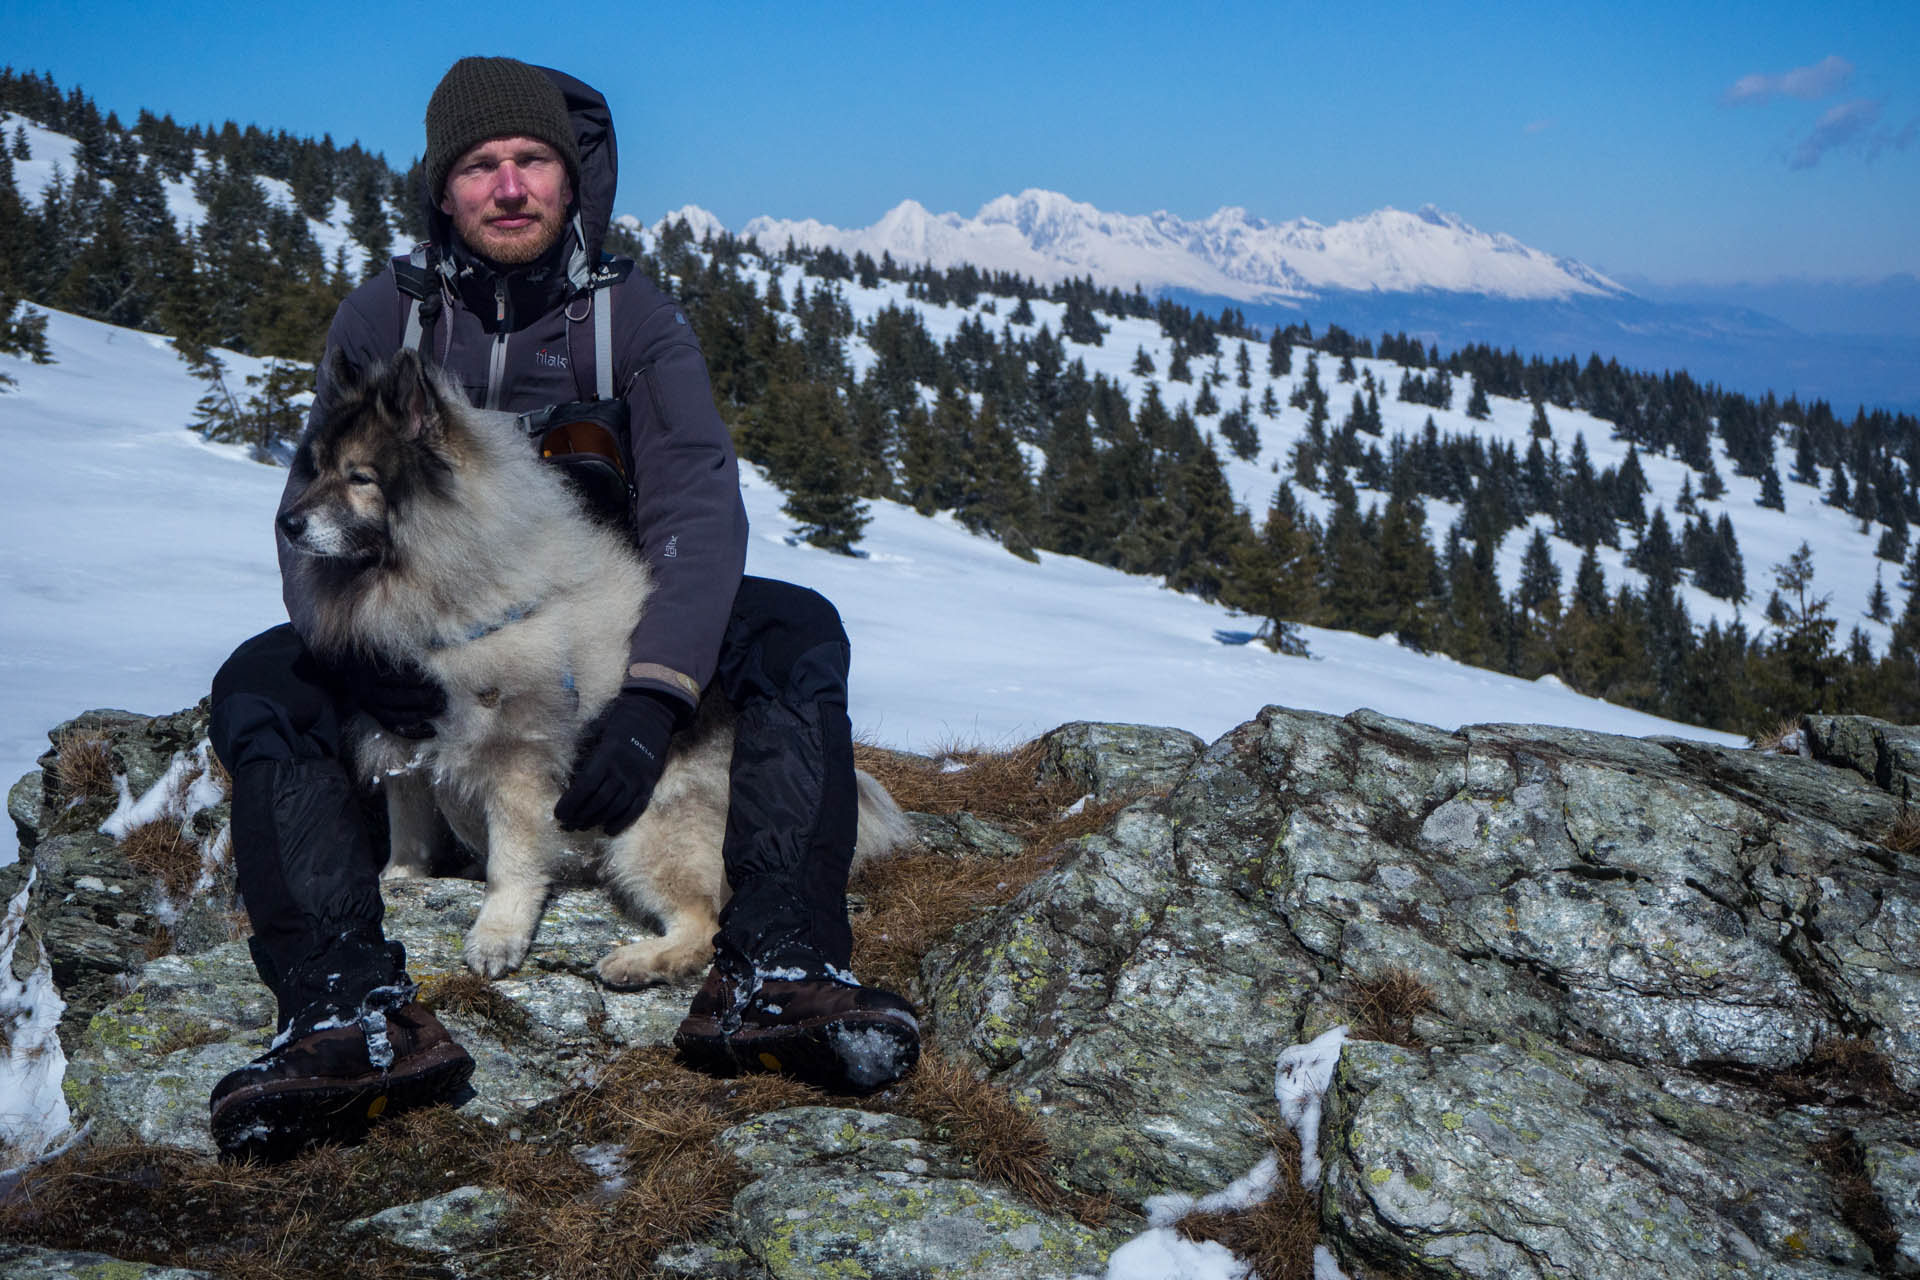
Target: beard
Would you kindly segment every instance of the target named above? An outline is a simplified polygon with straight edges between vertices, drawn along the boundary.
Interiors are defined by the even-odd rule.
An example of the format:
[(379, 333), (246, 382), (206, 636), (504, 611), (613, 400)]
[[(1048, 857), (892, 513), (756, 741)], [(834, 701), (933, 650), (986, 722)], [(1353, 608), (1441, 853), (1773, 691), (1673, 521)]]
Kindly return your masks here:
[(496, 228), (484, 217), (457, 220), (455, 229), (469, 248), (481, 256), (501, 266), (521, 266), (539, 259), (559, 241), (565, 226), (565, 219), (550, 211), (529, 211), (536, 220), (522, 227), (508, 230)]

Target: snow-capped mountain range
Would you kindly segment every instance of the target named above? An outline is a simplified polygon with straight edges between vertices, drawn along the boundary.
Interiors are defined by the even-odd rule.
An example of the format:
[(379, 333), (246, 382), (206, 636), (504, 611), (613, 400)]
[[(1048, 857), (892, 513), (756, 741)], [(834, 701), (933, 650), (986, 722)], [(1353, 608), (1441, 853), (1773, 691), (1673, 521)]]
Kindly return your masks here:
[[(1107, 212), (1054, 191), (1031, 189), (991, 200), (972, 216), (931, 212), (915, 201), (905, 199), (868, 228), (844, 229), (813, 220), (752, 219), (740, 231), (768, 248), (794, 243), (947, 268), (966, 263), (1050, 282), (1070, 276), (1091, 276), (1100, 286), (1187, 291), (1249, 303), (1285, 302), (1335, 291), (1402, 293), (1438, 291), (1526, 301), (1627, 296), (1629, 290), (1581, 263), (1534, 249), (1505, 234), (1486, 232), (1429, 205), (1412, 214), (1390, 207), (1328, 226), (1304, 217), (1275, 223), (1231, 206), (1195, 222), (1164, 211), (1140, 216)], [(710, 213), (691, 206), (668, 216), (685, 216), (698, 231), (718, 224)]]
[[(1403, 332), (1445, 350), (1479, 342), (1546, 356), (1611, 355), (1632, 368), (1678, 370), (1746, 392), (1829, 399), (1844, 412), (1861, 403), (1899, 409), (1920, 408), (1920, 342), (1906, 336), (1809, 335), (1747, 306), (1645, 297), (1586, 264), (1477, 227), (1429, 204), (1412, 213), (1390, 207), (1329, 225), (1301, 217), (1277, 223), (1231, 206), (1196, 222), (1164, 211), (1141, 215), (1108, 212), (1053, 191), (1032, 189), (988, 201), (974, 216), (935, 212), (905, 199), (867, 228), (841, 228), (811, 219), (754, 218), (735, 230), (772, 250), (787, 244), (891, 256), (901, 264), (1016, 272), (1044, 283), (1089, 275), (1099, 286), (1161, 294), (1210, 312), (1232, 303), (1256, 324), (1337, 323), (1356, 333)], [(690, 204), (664, 217), (686, 220), (697, 236), (728, 229), (707, 209)], [(621, 220), (637, 231), (645, 224), (629, 215)]]

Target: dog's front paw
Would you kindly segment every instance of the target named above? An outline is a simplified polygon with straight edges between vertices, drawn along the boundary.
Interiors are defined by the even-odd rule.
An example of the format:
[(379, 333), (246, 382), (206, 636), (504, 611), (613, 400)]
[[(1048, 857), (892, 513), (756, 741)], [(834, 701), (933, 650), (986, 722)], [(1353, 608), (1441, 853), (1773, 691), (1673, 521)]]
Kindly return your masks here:
[(464, 958), (468, 968), (478, 975), (491, 979), (504, 976), (518, 968), (528, 953), (532, 939), (531, 932), (478, 920), (467, 934), (464, 949)]
[(409, 863), (395, 861), (389, 863), (381, 872), (380, 879), (384, 881), (424, 878), (430, 874), (426, 867)]
[(626, 944), (611, 951), (598, 962), (596, 969), (601, 980), (609, 989), (630, 990), (687, 978), (699, 973), (711, 959), (713, 948), (703, 940), (694, 940), (691, 944), (660, 938)]

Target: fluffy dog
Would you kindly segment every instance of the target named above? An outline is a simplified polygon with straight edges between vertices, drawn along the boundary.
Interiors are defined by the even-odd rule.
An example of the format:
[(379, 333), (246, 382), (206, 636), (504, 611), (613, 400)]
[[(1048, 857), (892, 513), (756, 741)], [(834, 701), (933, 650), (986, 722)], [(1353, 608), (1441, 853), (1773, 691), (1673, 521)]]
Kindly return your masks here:
[[(560, 831), (552, 816), (583, 735), (620, 689), (629, 639), (651, 590), (647, 569), (628, 535), (590, 517), (557, 469), (540, 461), (512, 415), (475, 410), (407, 350), (365, 374), (335, 362), (336, 404), (305, 443), (295, 469), (304, 486), (281, 514), (281, 528), (313, 582), (317, 611), (306, 639), (320, 656), (360, 653), (416, 663), (444, 687), (448, 702), (431, 738), (415, 741), (387, 734), (365, 716), (355, 718), (353, 754), (362, 777), (384, 781), (392, 835), (386, 878), (426, 875), (438, 851), (436, 807), (463, 842), (485, 856), (486, 896), (465, 943), (465, 961), (474, 972), (493, 978), (518, 968), (530, 948), (552, 882), (584, 860), (631, 910), (658, 918), (665, 935), (620, 946), (599, 961), (599, 976), (611, 987), (632, 987), (691, 975), (706, 965), (728, 887), (721, 860), (733, 728), (724, 697), (708, 696), (694, 725), (676, 738), (663, 776), (643, 817), (617, 837)], [(862, 773), (856, 863), (910, 838), (905, 818), (877, 781)]]

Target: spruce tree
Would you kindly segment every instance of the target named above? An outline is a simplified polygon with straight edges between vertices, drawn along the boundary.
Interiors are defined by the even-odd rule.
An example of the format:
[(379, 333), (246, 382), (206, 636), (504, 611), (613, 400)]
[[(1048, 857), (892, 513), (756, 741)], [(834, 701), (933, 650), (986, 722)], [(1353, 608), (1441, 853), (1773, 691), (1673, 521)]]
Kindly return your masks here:
[(1252, 537), (1244, 514), (1236, 508), (1217, 453), (1210, 438), (1203, 441), (1200, 451), (1181, 468), (1178, 484), (1180, 513), (1185, 519), (1172, 551), (1167, 583), (1177, 590), (1193, 592), (1209, 600), (1217, 600), (1228, 587), (1239, 565), (1244, 563), (1246, 545)]
[(1831, 485), (1824, 499), (1826, 504), (1843, 510), (1849, 509), (1851, 502), (1851, 494), (1847, 474), (1844, 467), (1836, 463), (1833, 468)]
[(1392, 631), (1403, 645), (1420, 652), (1430, 652), (1437, 644), (1440, 612), (1437, 594), (1440, 583), (1437, 562), (1427, 536), (1425, 509), (1418, 497), (1390, 499), (1381, 518), (1378, 537), (1379, 578), (1375, 598), (1378, 611), (1360, 628), (1374, 634)]
[(1756, 671), (1763, 711), (1778, 718), (1831, 709), (1844, 663), (1832, 646), (1837, 623), (1828, 613), (1829, 597), (1812, 595), (1814, 570), (1810, 548), (1804, 542), (1788, 560), (1773, 567), (1776, 588), (1767, 601), (1766, 616), (1774, 629), (1764, 645), (1763, 660)]
[(1375, 605), (1379, 589), (1379, 563), (1377, 510), (1370, 519), (1359, 511), (1356, 492), (1339, 467), (1329, 470), (1327, 489), (1333, 503), (1326, 528), (1322, 556), (1322, 593), (1328, 625), (1342, 629), (1360, 629), (1378, 617)]
[(1252, 421), (1252, 406), (1244, 393), (1237, 407), (1221, 417), (1220, 431), (1235, 456), (1243, 461), (1254, 461), (1258, 456), (1260, 449), (1260, 436)]
[(1237, 347), (1236, 362), (1236, 384), (1243, 389), (1251, 389), (1251, 359), (1247, 343), (1242, 340)]
[[(1773, 465), (1768, 463), (1762, 475), (1762, 494), (1757, 500), (1759, 506), (1785, 512), (1785, 505), (1781, 482), (1777, 471)], [(1843, 483), (1843, 472), (1836, 467), (1835, 478)]]
[(1307, 648), (1296, 625), (1317, 617), (1319, 564), (1316, 528), (1300, 507), (1289, 486), (1283, 481), (1276, 488), (1258, 538), (1245, 544), (1242, 560), (1235, 575), (1233, 604), (1264, 620), (1265, 642), (1272, 651), (1307, 657)]
[(1643, 573), (1653, 587), (1669, 591), (1678, 581), (1679, 560), (1678, 551), (1663, 509), (1657, 506), (1639, 542), (1627, 558), (1629, 564)]
[(1136, 356), (1130, 371), (1136, 376), (1150, 377), (1157, 371), (1154, 362), (1142, 345), (1136, 348)]
[(1578, 605), (1589, 615), (1596, 618), (1604, 617), (1609, 612), (1609, 597), (1603, 571), (1598, 561), (1596, 549), (1590, 546), (1585, 549), (1576, 571), (1573, 602)]
[(1875, 621), (1883, 623), (1889, 621), (1891, 615), (1889, 598), (1884, 586), (1880, 570), (1876, 567), (1875, 581), (1867, 603), (1866, 616)]
[(968, 429), (957, 473), (959, 484), (954, 505), (958, 518), (968, 529), (992, 535), (1024, 558), (1034, 559), (1026, 532), (1034, 526), (1034, 500), (1031, 480), (1023, 456), (1011, 431), (1002, 423), (992, 400), (983, 400)]
[(1530, 435), (1537, 439), (1551, 438), (1552, 430), (1545, 411), (1544, 402), (1536, 395), (1532, 403), (1532, 416), (1530, 422)]
[(1291, 346), (1277, 329), (1269, 341), (1268, 373), (1270, 378), (1277, 378), (1290, 375), (1292, 370)]
[(1496, 570), (1493, 543), (1485, 537), (1474, 538), (1469, 546), (1462, 521), (1456, 521), (1449, 531), (1446, 560), (1448, 624), (1442, 647), (1455, 658), (1472, 665), (1497, 669), (1504, 665), (1507, 636), (1506, 609)]
[(1481, 378), (1475, 377), (1473, 381), (1473, 389), (1470, 395), (1466, 409), (1466, 415), (1470, 418), (1483, 421), (1490, 419), (1491, 414), (1490, 407)]
[(1701, 500), (1712, 502), (1719, 501), (1725, 494), (1725, 483), (1710, 457), (1703, 472), (1700, 490)]
[(1525, 552), (1516, 593), (1516, 601), (1532, 618), (1551, 624), (1559, 619), (1561, 611), (1561, 576), (1544, 533), (1536, 528)]

